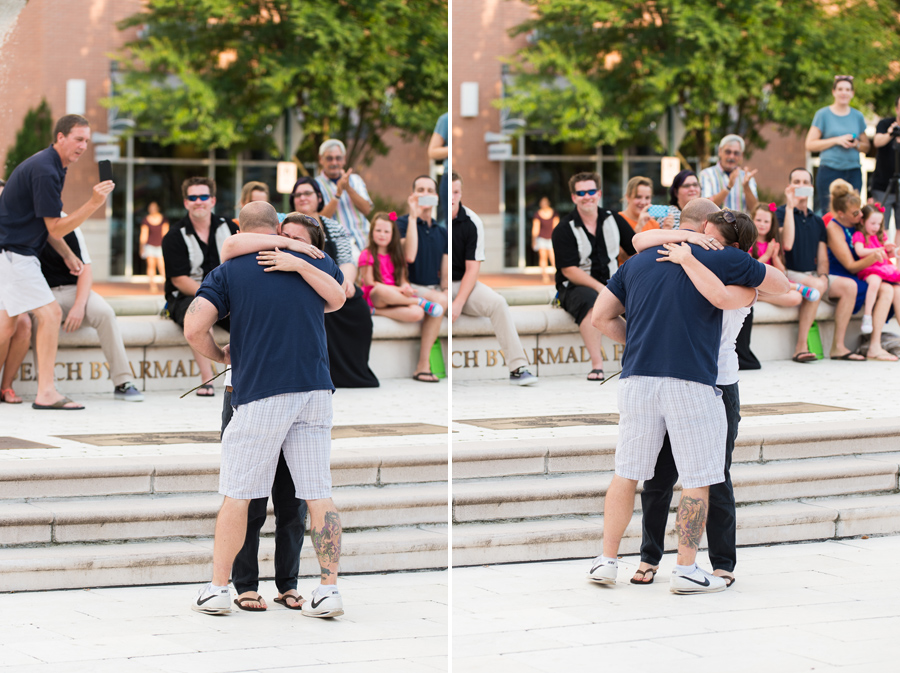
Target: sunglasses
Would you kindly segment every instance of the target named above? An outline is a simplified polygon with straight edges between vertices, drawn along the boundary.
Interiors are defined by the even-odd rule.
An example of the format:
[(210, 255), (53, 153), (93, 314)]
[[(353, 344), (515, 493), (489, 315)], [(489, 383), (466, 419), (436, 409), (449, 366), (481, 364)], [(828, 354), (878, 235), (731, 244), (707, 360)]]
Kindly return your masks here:
[(297, 198), (302, 196), (304, 197), (308, 197), (315, 196), (317, 192), (313, 191), (300, 191), (302, 192), (297, 192), (293, 193), (292, 197)]
[(732, 211), (728, 210), (723, 210), (722, 215), (726, 222), (732, 225), (735, 231), (735, 234), (739, 237), (739, 233), (738, 228), (736, 224), (736, 216)]
[(834, 78), (835, 83), (843, 81), (851, 82), (855, 81), (853, 76), (845, 75), (838, 75), (834, 76)]
[(596, 189), (591, 189), (589, 190), (578, 190), (574, 192), (576, 196), (582, 197), (586, 195), (590, 195), (593, 196), (600, 190)]
[(187, 200), (194, 202), (198, 200), (203, 201), (207, 201), (213, 197), (209, 194), (205, 194), (201, 195), (191, 195), (187, 196)]

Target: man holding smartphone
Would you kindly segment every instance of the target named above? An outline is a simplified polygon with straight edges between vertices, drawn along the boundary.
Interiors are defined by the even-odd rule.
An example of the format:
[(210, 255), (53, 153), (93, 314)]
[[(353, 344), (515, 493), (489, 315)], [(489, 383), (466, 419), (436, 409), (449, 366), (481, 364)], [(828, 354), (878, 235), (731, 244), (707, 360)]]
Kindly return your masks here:
[[(399, 217), (396, 222), (402, 241), (409, 272), (409, 281), (418, 296), (441, 305), (445, 315), (449, 307), (448, 288), (448, 231), (433, 220), (433, 211), (438, 202), (437, 184), (430, 176), (422, 175), (414, 179), (412, 193), (408, 199), (409, 214)], [(424, 382), (438, 382), (438, 378), (430, 370), (430, 352), (440, 330), (442, 316), (426, 316), (423, 321), (419, 358), (415, 370), (414, 379)], [(415, 226), (409, 226), (412, 218), (416, 219)]]
[(79, 275), (83, 268), (82, 262), (61, 239), (72, 232), (105, 203), (115, 186), (111, 179), (95, 184), (90, 199), (70, 214), (63, 214), (61, 196), (68, 166), (78, 161), (87, 150), (91, 135), (90, 123), (82, 115), (66, 115), (57, 122), (54, 131), (54, 144), (26, 160), (13, 171), (0, 198), (0, 363), (5, 360), (10, 339), (15, 329), (16, 316), (30, 312), (36, 321), (35, 353), (38, 372), (38, 390), (33, 408), (43, 410), (79, 410), (85, 408), (56, 391), (54, 371), (62, 311), (41, 271), (39, 256), (48, 240), (62, 257), (71, 274)]

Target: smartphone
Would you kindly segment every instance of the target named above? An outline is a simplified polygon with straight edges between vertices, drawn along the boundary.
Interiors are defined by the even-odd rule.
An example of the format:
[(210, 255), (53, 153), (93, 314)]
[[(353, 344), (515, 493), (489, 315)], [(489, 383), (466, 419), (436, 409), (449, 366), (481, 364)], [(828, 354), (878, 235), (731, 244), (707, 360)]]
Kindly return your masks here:
[(813, 187), (809, 186), (801, 186), (795, 188), (794, 193), (795, 197), (801, 198), (806, 197), (812, 197), (814, 192)]
[(426, 195), (418, 197), (418, 204), (423, 207), (428, 206), (430, 207), (437, 206), (439, 200), (437, 196), (431, 195)]
[(664, 219), (668, 214), (669, 210), (669, 206), (663, 205), (650, 205), (648, 211), (649, 216), (657, 220)]
[(111, 161), (107, 160), (102, 160), (98, 162), (99, 170), (99, 174), (100, 182), (109, 181), (113, 180), (113, 174), (111, 165)]

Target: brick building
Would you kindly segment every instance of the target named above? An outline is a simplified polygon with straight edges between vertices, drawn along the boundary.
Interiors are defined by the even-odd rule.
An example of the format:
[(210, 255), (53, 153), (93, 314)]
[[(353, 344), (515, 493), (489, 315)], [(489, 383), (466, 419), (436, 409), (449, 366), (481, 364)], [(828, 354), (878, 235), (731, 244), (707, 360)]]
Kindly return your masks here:
[[(482, 216), (486, 231), (486, 271), (536, 269), (536, 256), (530, 245), (531, 219), (541, 196), (548, 196), (556, 209), (564, 213), (572, 209), (566, 183), (569, 176), (581, 170), (594, 170), (602, 176), (603, 206), (620, 210), (625, 183), (635, 174), (650, 177), (657, 187), (653, 203), (667, 203), (666, 190), (659, 185), (661, 155), (653, 148), (630, 147), (624, 152), (572, 143), (550, 143), (534, 132), (511, 139), (511, 156), (503, 160), (490, 160), (486, 133), (501, 134), (505, 123), (508, 130), (518, 130), (522, 124), (506, 119), (494, 102), (502, 97), (504, 70), (501, 60), (526, 45), (526, 35), (511, 38), (508, 31), (529, 17), (529, 8), (518, 0), (454, 0), (452, 8), (453, 34), (452, 67), (452, 157), (454, 169), (464, 178), (464, 202)], [(782, 136), (773, 128), (765, 128), (762, 135), (771, 142), (766, 150), (754, 150), (747, 164), (760, 170), (757, 179), (763, 194), (782, 194), (790, 168), (813, 163), (804, 148), (805, 132)], [(823, 106), (831, 101), (828, 92), (823, 92)]]
[[(141, 10), (142, 0), (85, 0), (81, 2), (59, 0), (5, 0), (0, 3), (0, 137), (0, 162), (1, 166), (27, 111), (46, 98), (55, 120), (69, 112), (83, 113), (91, 122), (94, 135), (110, 133), (109, 112), (98, 102), (112, 93), (115, 63), (108, 57), (135, 36), (135, 31), (119, 32), (115, 23)], [(270, 157), (244, 155), (235, 163), (228, 154), (181, 146), (164, 147), (139, 137), (129, 142), (108, 139), (119, 147), (120, 159), (112, 161), (117, 187), (104, 215), (102, 209), (82, 226), (91, 250), (95, 278), (132, 278), (145, 272), (137, 250), (139, 224), (150, 201), (156, 200), (170, 219), (180, 219), (185, 213), (180, 192), (181, 180), (191, 175), (209, 175), (217, 179), (218, 195), (217, 213), (232, 217), (243, 181), (262, 180), (268, 183), (277, 206), (281, 196), (275, 194), (275, 160)], [(404, 142), (396, 132), (385, 138), (391, 149), (387, 157), (378, 157), (371, 166), (353, 166), (367, 181), (370, 193), (391, 203), (404, 204), (408, 194), (408, 179), (397, 179), (396, 165), (403, 166), (404, 175), (414, 176), (434, 170), (427, 158), (427, 142)], [(64, 209), (71, 212), (85, 201), (97, 179), (97, 164), (92, 150), (69, 169), (63, 194)], [(305, 165), (315, 166), (316, 157), (303, 157)]]

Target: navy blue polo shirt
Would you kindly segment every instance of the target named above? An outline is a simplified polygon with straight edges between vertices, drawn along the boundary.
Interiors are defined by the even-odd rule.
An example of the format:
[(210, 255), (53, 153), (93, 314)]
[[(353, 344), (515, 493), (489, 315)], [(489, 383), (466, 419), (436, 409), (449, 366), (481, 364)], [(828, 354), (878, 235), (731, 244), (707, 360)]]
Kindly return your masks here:
[[(795, 238), (792, 249), (784, 251), (786, 269), (798, 272), (808, 273), (817, 271), (817, 258), (819, 242), (827, 243), (827, 234), (823, 220), (810, 209), (805, 213), (794, 207)], [(779, 226), (783, 227), (786, 206), (782, 205), (776, 209), (775, 213)]]
[[(243, 404), (280, 394), (318, 390), (334, 390), (330, 372), (324, 322), (325, 302), (299, 274), (294, 272), (267, 272), (257, 262), (255, 253), (232, 259), (217, 267), (206, 276), (196, 296), (205, 298), (216, 306), (220, 320), (230, 313), (231, 357), (233, 369), (233, 405)], [(338, 283), (343, 283), (343, 274), (332, 259), (326, 255), (322, 260), (303, 256), (304, 260), (334, 277)]]
[(48, 238), (48, 233), (44, 217), (59, 218), (62, 212), (61, 194), (64, 184), (66, 171), (56, 150), (51, 146), (27, 159), (14, 170), (0, 196), (0, 249), (5, 249), (22, 255), (39, 256)]
[[(422, 218), (417, 218), (418, 244), (418, 250), (415, 262), (409, 265), (409, 283), (425, 286), (439, 285), (441, 280), (441, 269), (443, 256), (448, 254), (448, 236), (447, 229), (439, 225), (433, 220), (430, 227)], [(408, 214), (398, 218), (396, 223), (400, 232), (401, 238), (405, 238), (408, 226)]]
[[(723, 312), (711, 304), (700, 294), (682, 268), (677, 264), (658, 261), (657, 246), (653, 246), (626, 261), (609, 280), (607, 287), (625, 307), (626, 323), (626, 344), (622, 359), (622, 379), (631, 376), (670, 377), (714, 386), (717, 378)], [(737, 248), (728, 247), (721, 251), (707, 250), (691, 244), (693, 254), (725, 284), (757, 287), (765, 280), (766, 266)]]

